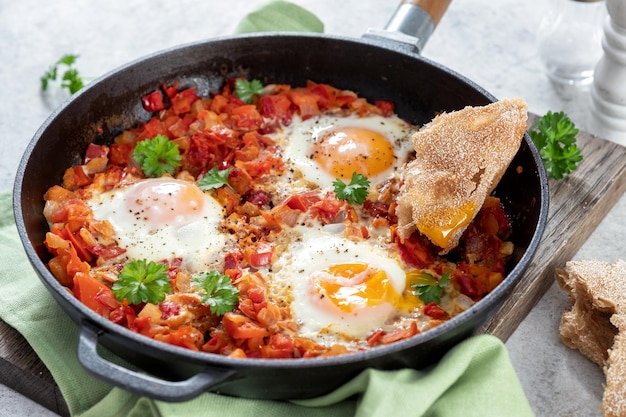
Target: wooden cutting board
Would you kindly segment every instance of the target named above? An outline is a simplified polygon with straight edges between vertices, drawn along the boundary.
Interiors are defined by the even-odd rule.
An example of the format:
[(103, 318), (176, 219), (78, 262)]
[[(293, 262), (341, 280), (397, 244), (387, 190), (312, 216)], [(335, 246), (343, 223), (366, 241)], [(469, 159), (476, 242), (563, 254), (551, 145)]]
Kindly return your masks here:
[[(577, 141), (585, 158), (573, 174), (561, 181), (550, 181), (550, 207), (547, 226), (537, 252), (523, 277), (513, 289), (513, 294), (479, 332), (494, 334), (505, 342), (554, 281), (555, 268), (561, 267), (574, 256), (581, 246), (626, 190), (626, 148), (581, 131)], [(12, 388), (47, 408), (63, 416), (69, 416), (67, 407), (50, 373), (20, 334), (0, 320), (0, 383)], [(534, 123), (538, 116), (530, 115), (529, 124)]]

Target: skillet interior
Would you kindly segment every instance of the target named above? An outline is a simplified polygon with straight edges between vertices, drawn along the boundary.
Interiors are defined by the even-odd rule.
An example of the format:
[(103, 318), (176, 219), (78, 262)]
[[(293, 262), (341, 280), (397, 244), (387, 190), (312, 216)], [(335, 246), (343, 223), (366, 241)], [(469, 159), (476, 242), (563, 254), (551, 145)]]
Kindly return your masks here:
[[(263, 34), (224, 38), (183, 46), (139, 60), (111, 73), (92, 83), (53, 113), (36, 134), (28, 147), (18, 170), (14, 193), (16, 223), (28, 256), (46, 286), (65, 311), (79, 324), (86, 320), (99, 328), (101, 343), (139, 367), (167, 379), (185, 378), (208, 366), (235, 369), (237, 376), (213, 389), (233, 395), (261, 398), (297, 398), (312, 397), (331, 390), (366, 367), (393, 368), (407, 366), (422, 367), (431, 363), (482, 324), (504, 299), (530, 259), (539, 241), (547, 215), (547, 181), (537, 152), (528, 136), (495, 193), (499, 196), (513, 215), (515, 254), (509, 265), (509, 275), (495, 291), (468, 311), (439, 327), (411, 339), (363, 353), (317, 360), (238, 360), (214, 355), (200, 354), (147, 339), (99, 317), (63, 289), (44, 266), (49, 257), (43, 245), (47, 224), (42, 214), (44, 193), (51, 186), (60, 182), (65, 168), (80, 161), (88, 142), (107, 143), (121, 130), (148, 120), (150, 116), (142, 107), (139, 98), (162, 85), (179, 80), (183, 87), (197, 86), (200, 96), (221, 88), (225, 76), (244, 75), (269, 83), (304, 85), (307, 79), (355, 91), (366, 98), (389, 100), (396, 104), (396, 113), (416, 124), (428, 122), (437, 112), (457, 110), (467, 105), (483, 105), (495, 100), (488, 93), (468, 80), (433, 62), (398, 48), (338, 37), (300, 34)], [(516, 171), (516, 167), (524, 167), (521, 174)]]

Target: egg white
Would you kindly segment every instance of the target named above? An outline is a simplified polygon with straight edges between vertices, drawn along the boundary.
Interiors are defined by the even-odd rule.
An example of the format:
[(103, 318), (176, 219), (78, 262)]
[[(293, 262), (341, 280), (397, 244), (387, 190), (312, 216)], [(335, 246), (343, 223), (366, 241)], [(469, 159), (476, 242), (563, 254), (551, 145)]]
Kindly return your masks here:
[[(144, 259), (155, 262), (177, 258), (183, 258), (182, 267), (192, 273), (202, 272), (219, 261), (224, 248), (228, 243), (230, 237), (219, 231), (218, 226), (223, 216), (223, 209), (219, 203), (209, 195), (198, 189), (194, 183), (168, 178), (155, 178), (144, 180), (136, 183), (93, 195), (87, 202), (92, 209), (96, 219), (109, 221), (113, 227), (118, 245), (126, 250), (126, 255), (131, 259)], [(159, 187), (196, 187), (190, 191), (201, 196), (199, 201), (184, 201), (184, 199), (160, 195), (149, 195)], [(142, 205), (149, 206), (153, 212), (136, 209)]]
[[(344, 127), (354, 127), (368, 129), (379, 133), (386, 137), (393, 147), (395, 156), (394, 163), (386, 170), (377, 175), (368, 177), (372, 185), (379, 184), (397, 172), (408, 160), (413, 148), (411, 135), (418, 129), (396, 116), (386, 117), (375, 115), (360, 117), (356, 115), (340, 116), (320, 115), (320, 116), (304, 120), (298, 116), (294, 117), (291, 124), (285, 127), (279, 132), (271, 136), (283, 148), (283, 158), (288, 166), (300, 172), (305, 180), (323, 189), (332, 189), (336, 177), (323, 170), (312, 157), (312, 147), (317, 138), (329, 130)], [(291, 177), (292, 186), (297, 186)]]
[(276, 289), (289, 288), (291, 295), (291, 311), (300, 328), (299, 334), (322, 343), (336, 343), (341, 339), (364, 338), (397, 314), (397, 307), (387, 302), (374, 306), (364, 306), (349, 312), (343, 311), (331, 305), (320, 306), (319, 300), (320, 294), (311, 292), (310, 280), (315, 273), (335, 264), (358, 263), (365, 263), (371, 266), (385, 271), (393, 288), (399, 294), (403, 293), (406, 283), (406, 274), (402, 267), (381, 250), (364, 242), (353, 242), (333, 233), (314, 228), (305, 228), (301, 242), (290, 247), (291, 255), (282, 265), (280, 261), (275, 264), (276, 270), (271, 283)]

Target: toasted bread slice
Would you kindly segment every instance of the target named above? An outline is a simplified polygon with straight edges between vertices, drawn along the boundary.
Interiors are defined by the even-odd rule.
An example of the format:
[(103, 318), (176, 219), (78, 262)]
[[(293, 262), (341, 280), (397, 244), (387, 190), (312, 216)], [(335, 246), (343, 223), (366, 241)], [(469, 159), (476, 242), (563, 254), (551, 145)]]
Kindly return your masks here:
[(417, 158), (406, 165), (398, 202), (398, 230), (401, 238), (406, 239), (417, 229), (439, 247), (443, 255), (456, 247), (462, 234), (497, 184), (517, 152), (527, 127), (527, 104), (521, 99), (507, 99), (481, 107), (467, 107), (458, 111), (439, 115), (412, 136)]
[(557, 271), (556, 280), (567, 293), (573, 305), (571, 309), (563, 314), (559, 329), (561, 338), (566, 345), (579, 351), (603, 368), (607, 380), (601, 406), (604, 416), (626, 416), (626, 262), (620, 260), (613, 264), (599, 261), (576, 261), (568, 262), (563, 270)]

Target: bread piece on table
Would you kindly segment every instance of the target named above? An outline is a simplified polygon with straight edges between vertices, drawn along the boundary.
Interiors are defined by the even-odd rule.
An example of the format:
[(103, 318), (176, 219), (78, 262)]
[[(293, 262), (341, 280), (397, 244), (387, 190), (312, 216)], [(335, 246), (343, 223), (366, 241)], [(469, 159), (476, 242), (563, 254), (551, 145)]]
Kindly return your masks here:
[(613, 264), (600, 261), (576, 261), (568, 262), (563, 270), (557, 271), (556, 280), (563, 289), (567, 291), (569, 298), (573, 305), (571, 309), (563, 314), (559, 330), (561, 338), (566, 345), (579, 351), (603, 368), (607, 381), (602, 402), (602, 410), (605, 416), (626, 416), (626, 262), (620, 260)]
[(607, 383), (605, 388), (601, 406), (604, 416), (609, 417), (621, 417), (626, 416), (626, 315), (622, 314), (616, 314), (611, 317), (611, 323), (616, 327), (618, 331), (617, 335), (609, 352), (607, 363), (604, 369)]
[(517, 152), (527, 127), (527, 105), (521, 98), (504, 100), (481, 107), (467, 107), (461, 110), (439, 115), (413, 135), (416, 159), (407, 164), (402, 175), (403, 180), (398, 200), (398, 233), (403, 240), (409, 237), (416, 228), (442, 250), (442, 255), (456, 247), (462, 234), (497, 184)]

